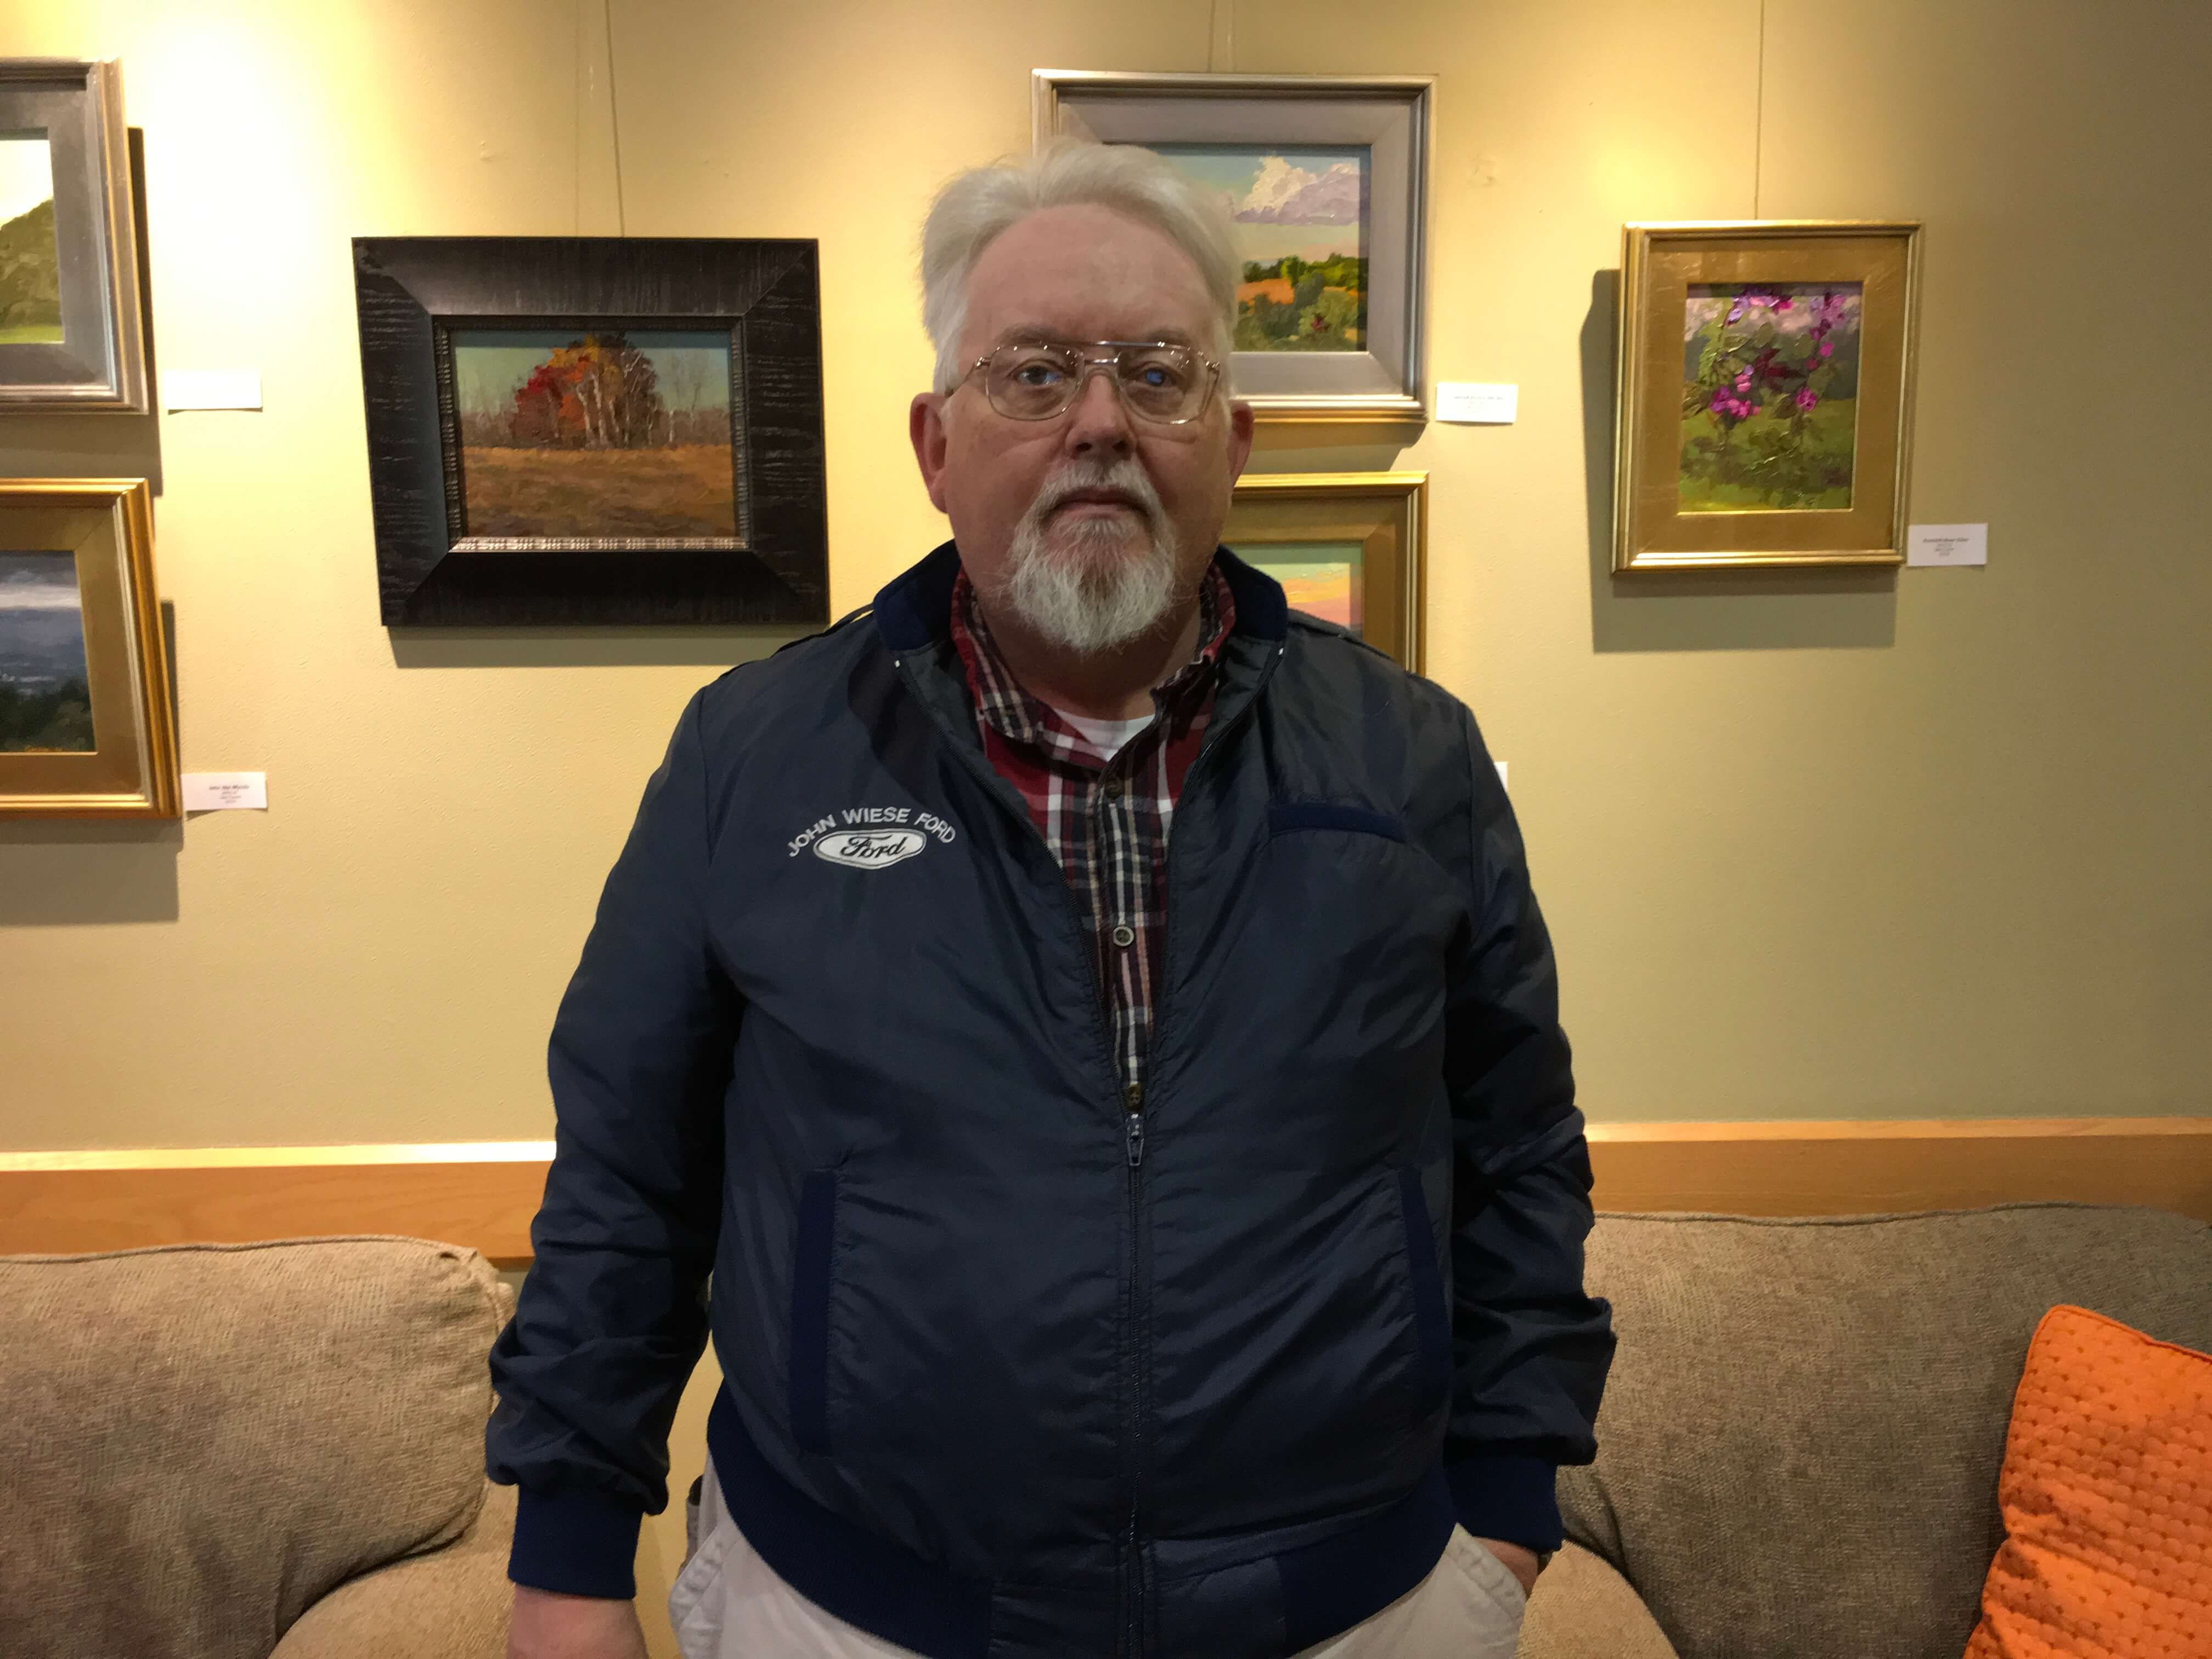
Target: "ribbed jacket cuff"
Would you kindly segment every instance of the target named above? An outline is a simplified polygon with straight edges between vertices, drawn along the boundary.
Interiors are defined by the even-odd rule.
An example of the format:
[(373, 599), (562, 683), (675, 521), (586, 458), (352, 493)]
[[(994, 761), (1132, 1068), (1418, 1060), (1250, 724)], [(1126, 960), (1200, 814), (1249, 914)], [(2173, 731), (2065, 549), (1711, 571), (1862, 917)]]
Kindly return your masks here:
[(526, 1488), (520, 1492), (508, 1576), (516, 1583), (556, 1593), (626, 1601), (635, 1596), (635, 1565), (643, 1510), (599, 1493), (574, 1491), (535, 1492)]
[(1564, 1540), (1563, 1524), (1555, 1496), (1556, 1465), (1543, 1458), (1522, 1455), (1479, 1455), (1445, 1464), (1444, 1474), (1460, 1524), (1472, 1534), (1518, 1544), (1537, 1553), (1558, 1551)]

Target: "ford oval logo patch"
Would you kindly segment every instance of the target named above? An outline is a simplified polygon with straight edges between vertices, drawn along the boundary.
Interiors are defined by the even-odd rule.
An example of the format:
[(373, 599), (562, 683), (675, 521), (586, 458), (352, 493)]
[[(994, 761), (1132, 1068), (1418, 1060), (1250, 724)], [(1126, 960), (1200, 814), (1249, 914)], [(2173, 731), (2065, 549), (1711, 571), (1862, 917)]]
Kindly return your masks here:
[(920, 830), (904, 829), (849, 830), (826, 835), (814, 842), (812, 851), (822, 860), (848, 867), (868, 869), (883, 869), (920, 854), (927, 843), (928, 837)]

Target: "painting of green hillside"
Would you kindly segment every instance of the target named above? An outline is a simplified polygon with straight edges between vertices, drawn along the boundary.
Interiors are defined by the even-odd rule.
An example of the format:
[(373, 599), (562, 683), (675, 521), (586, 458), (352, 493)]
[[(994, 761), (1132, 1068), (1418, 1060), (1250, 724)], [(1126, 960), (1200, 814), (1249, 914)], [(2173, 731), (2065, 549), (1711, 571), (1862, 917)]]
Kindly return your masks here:
[(1157, 146), (1158, 152), (1221, 202), (1228, 213), (1242, 268), (1232, 344), (1236, 350), (1350, 352), (1367, 349), (1370, 155), (1366, 145), (1283, 149), (1256, 145), (1173, 143)]
[(64, 337), (58, 295), (58, 254), (55, 232), (50, 147), (43, 132), (0, 133), (0, 343), (61, 343)]

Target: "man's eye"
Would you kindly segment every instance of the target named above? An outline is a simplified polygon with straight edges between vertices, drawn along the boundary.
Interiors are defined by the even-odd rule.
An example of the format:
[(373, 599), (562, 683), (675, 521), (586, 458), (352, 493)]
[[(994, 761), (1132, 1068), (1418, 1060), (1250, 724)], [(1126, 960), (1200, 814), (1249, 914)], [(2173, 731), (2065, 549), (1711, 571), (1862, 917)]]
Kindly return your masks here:
[(1135, 384), (1147, 390), (1164, 390), (1178, 388), (1185, 383), (1186, 377), (1178, 365), (1165, 360), (1153, 359), (1142, 362), (1136, 365), (1132, 378)]
[(1043, 387), (1056, 385), (1065, 378), (1063, 372), (1057, 365), (1048, 362), (1033, 361), (1016, 365), (1011, 372), (1010, 377), (1016, 384), (1029, 387)]

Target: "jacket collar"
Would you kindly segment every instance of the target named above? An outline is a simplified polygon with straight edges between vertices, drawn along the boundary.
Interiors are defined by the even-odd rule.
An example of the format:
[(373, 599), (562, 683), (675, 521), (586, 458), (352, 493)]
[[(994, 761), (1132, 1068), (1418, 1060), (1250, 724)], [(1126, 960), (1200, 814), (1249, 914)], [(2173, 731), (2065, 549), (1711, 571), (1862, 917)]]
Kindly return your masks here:
[[(873, 605), (876, 627), (885, 645), (896, 653), (920, 649), (949, 635), (951, 596), (960, 566), (956, 544), (948, 540), (880, 590)], [(1287, 605), (1280, 585), (1242, 561), (1225, 548), (1217, 548), (1214, 561), (1230, 586), (1236, 609), (1235, 633), (1271, 641), (1281, 641), (1287, 630)]]

